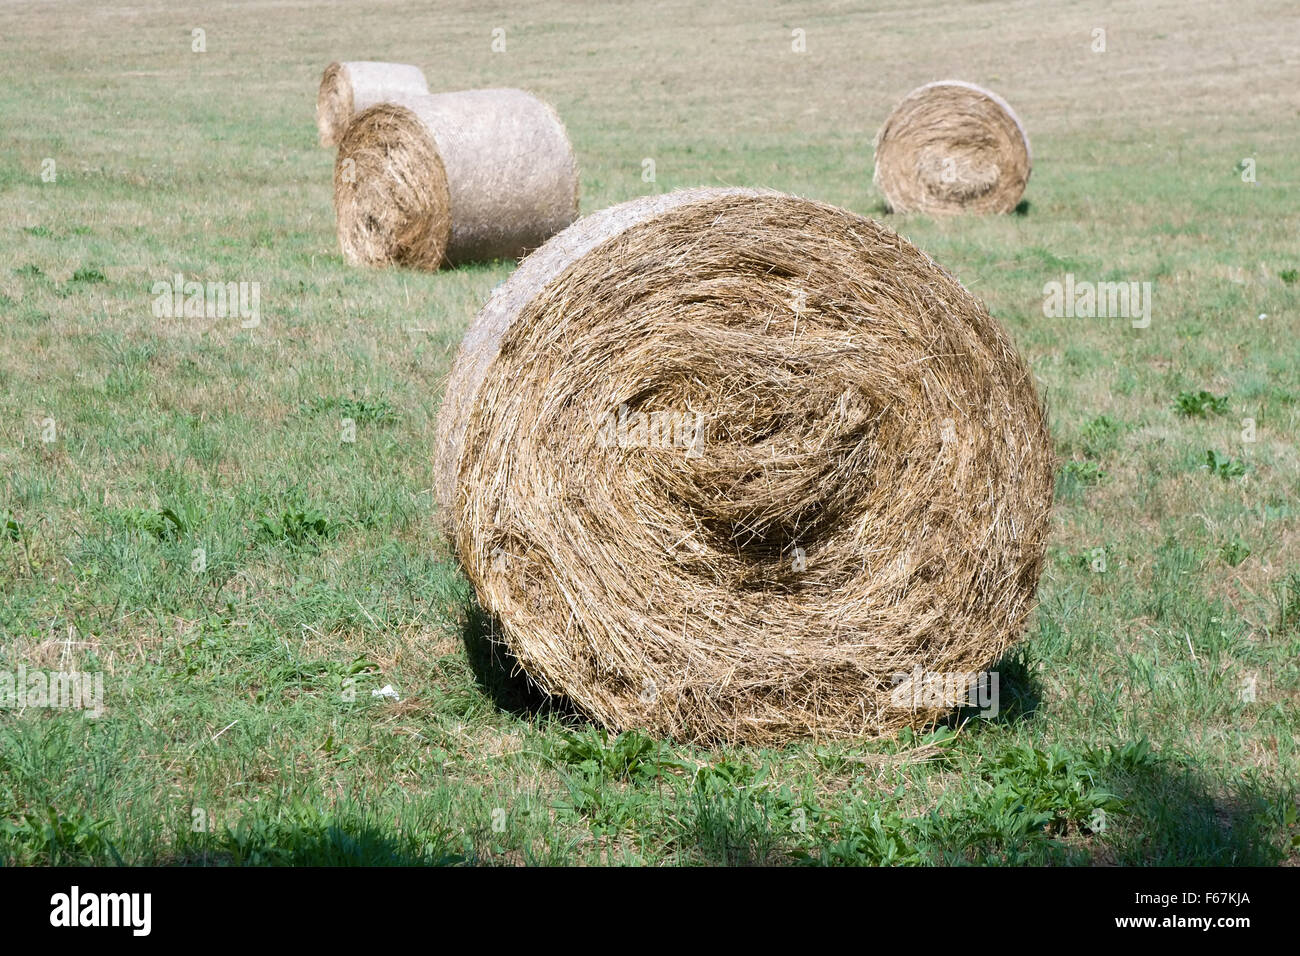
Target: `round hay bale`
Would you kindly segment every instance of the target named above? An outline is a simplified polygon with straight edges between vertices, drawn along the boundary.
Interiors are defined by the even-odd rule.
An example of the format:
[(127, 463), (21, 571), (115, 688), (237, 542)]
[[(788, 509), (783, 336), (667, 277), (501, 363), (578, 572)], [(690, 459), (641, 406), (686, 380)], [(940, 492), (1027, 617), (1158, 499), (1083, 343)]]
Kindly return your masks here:
[(635, 200), (584, 218), (528, 257), (483, 308), (462, 342), (439, 418), (434, 483), (446, 530), (482, 605), (499, 620), (501, 638), (532, 680), (616, 731), (638, 728), (700, 742), (757, 742), (886, 734), (949, 712), (942, 699), (900, 697), (900, 674), (971, 675), (990, 667), (1019, 635), (1034, 601), (1054, 489), (1049, 437), (1032, 377), (1004, 332), (975, 298), (925, 254), (878, 223), (827, 205), (782, 194), (741, 190), (693, 190)]
[(997, 94), (962, 81), (939, 81), (914, 89), (896, 106), (876, 135), (874, 182), (892, 211), (938, 214), (1011, 212), (1019, 204), (1031, 172), (1032, 160), (1028, 136), (1011, 107)]
[(396, 95), (419, 95), (428, 93), (427, 81), (422, 71), (414, 65), (369, 61), (332, 62), (324, 71), (318, 93), (317, 106), (317, 123), (321, 146), (329, 147), (337, 145), (353, 116), (364, 109), (385, 101)]
[(550, 105), (519, 89), (491, 89), (421, 96), (397, 96), (356, 116), (340, 143), (335, 165), (334, 196), (339, 240), (345, 259), (352, 264), (379, 265), (397, 263), (428, 269), (470, 261), (522, 256), (571, 223), (577, 217), (579, 181), (577, 162), (562, 122)]

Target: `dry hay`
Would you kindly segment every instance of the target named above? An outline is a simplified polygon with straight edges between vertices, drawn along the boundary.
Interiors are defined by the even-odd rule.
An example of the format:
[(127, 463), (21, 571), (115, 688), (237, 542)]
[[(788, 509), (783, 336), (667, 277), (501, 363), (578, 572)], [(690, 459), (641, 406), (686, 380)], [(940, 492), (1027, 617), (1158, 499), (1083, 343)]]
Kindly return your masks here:
[(339, 145), (334, 175), (334, 196), (339, 240), (345, 259), (352, 264), (380, 265), (396, 263), (434, 270), (443, 264), (522, 256), (571, 223), (577, 217), (579, 180), (576, 160), (562, 122), (550, 106), (522, 90), (494, 89), (398, 98), (363, 111), (353, 120)]
[(321, 146), (337, 146), (353, 115), (397, 95), (422, 95), (428, 93), (427, 81), (422, 71), (414, 65), (381, 62), (353, 61), (331, 63), (323, 73), (317, 100), (317, 123)]
[(875, 141), (875, 183), (892, 211), (937, 214), (972, 213), (1006, 213), (1015, 210), (1022, 197), (1033, 165), (1027, 133), (1009, 105), (995, 93), (962, 81), (939, 81), (913, 90), (897, 105), (878, 132)]
[(533, 680), (615, 730), (640, 728), (689, 740), (769, 742), (807, 735), (821, 738), (880, 735), (933, 720), (949, 708), (896, 706), (890, 695), (898, 673), (975, 673), (991, 666), (1019, 635), (1034, 601), (1053, 489), (1049, 437), (1032, 378), (1003, 330), (955, 279), (909, 243), (879, 224), (837, 208), (782, 194), (741, 190), (694, 190), (635, 200), (584, 218), (538, 250), (494, 293), (463, 340), (439, 419), (435, 489), (449, 536), (481, 603), (498, 620), (501, 638)]

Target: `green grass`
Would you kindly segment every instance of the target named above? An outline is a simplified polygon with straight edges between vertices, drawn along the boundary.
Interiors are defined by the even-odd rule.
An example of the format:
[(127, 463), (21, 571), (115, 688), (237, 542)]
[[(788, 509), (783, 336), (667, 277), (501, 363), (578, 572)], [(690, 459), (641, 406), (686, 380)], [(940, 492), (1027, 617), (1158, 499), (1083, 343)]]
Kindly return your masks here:
[[(9, 134), (0, 150), (0, 574), (0, 667), (103, 672), (106, 713), (0, 710), (0, 863), (477, 864), (1276, 863), (1300, 860), (1296, 781), (1300, 779), (1300, 284), (1300, 128), (1277, 38), (1296, 34), (1296, 14), (1263, 0), (1240, 7), (1229, 25), (1209, 1), (1180, 8), (1177, 34), (1146, 4), (1107, 6), (1115, 53), (1089, 54), (1093, 9), (1027, 25), (999, 0), (972, 16), (937, 3), (924, 31), (911, 4), (866, 11), (808, 5), (758, 15), (742, 4), (680, 5), (628, 26), (625, 10), (546, 3), (523, 15), (484, 16), (472, 3), (391, 8), (357, 19), (218, 6), (196, 14), (158, 3), (107, 18), (80, 4), (0, 10), (0, 47), (13, 79), (0, 93)], [(326, 62), (364, 52), (422, 64), (454, 86), (524, 85), (549, 98), (564, 116), (583, 167), (583, 211), (675, 186), (737, 182), (794, 191), (882, 218), (954, 272), (1004, 322), (1045, 392), (1061, 473), (1039, 608), (1024, 641), (1001, 662), (1001, 713), (991, 721), (968, 715), (894, 741), (706, 749), (629, 734), (610, 738), (519, 678), (435, 528), (430, 455), (441, 386), (465, 327), (512, 264), (494, 262), (436, 274), (346, 268), (332, 236), (331, 154), (314, 146), (314, 86)], [(917, 83), (957, 70), (1006, 94), (1034, 136), (1035, 168), (1022, 215), (968, 221), (886, 216), (871, 183), (871, 136), (893, 102)], [(1064, 277), (1153, 282), (1152, 323), (1043, 317), (1043, 287)], [(151, 285), (179, 273), (191, 280), (260, 283), (262, 321), (153, 317)], [(498, 20), (509, 32), (508, 54), (488, 51)], [(188, 52), (192, 27), (205, 27), (209, 53)], [(792, 28), (807, 29), (808, 54), (790, 53)], [(1241, 181), (1241, 158), (1257, 159), (1257, 183)], [(657, 182), (642, 182), (644, 157), (656, 159)], [(57, 182), (41, 181), (43, 159), (56, 160)]]

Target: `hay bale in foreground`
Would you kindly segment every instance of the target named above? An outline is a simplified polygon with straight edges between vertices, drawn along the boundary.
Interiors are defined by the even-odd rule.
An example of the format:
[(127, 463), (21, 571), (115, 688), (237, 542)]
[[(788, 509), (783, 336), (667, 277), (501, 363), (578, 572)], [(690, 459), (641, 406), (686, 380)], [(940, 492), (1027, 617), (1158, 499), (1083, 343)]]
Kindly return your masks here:
[(337, 145), (353, 116), (367, 108), (399, 95), (428, 95), (428, 85), (423, 72), (414, 65), (369, 61), (332, 62), (323, 73), (317, 100), (317, 123), (321, 146), (329, 147)]
[(962, 674), (989, 668), (1019, 635), (1036, 593), (1053, 490), (1049, 435), (1030, 373), (997, 323), (953, 277), (889, 229), (841, 209), (782, 194), (735, 190), (694, 190), (635, 200), (586, 217), (532, 254), (492, 296), (463, 340), (439, 418), (435, 481), (438, 501), (453, 544), (482, 606), (498, 619), (503, 640), (533, 680), (615, 730), (639, 728), (690, 740), (768, 742), (806, 735), (823, 738), (884, 734), (933, 719), (948, 708), (897, 704), (895, 675), (923, 671)]
[(997, 94), (962, 81), (939, 81), (914, 89), (896, 106), (876, 135), (874, 181), (892, 211), (938, 214), (1012, 212), (1019, 203), (1032, 170), (1032, 158), (1027, 134), (1010, 106)]
[(443, 264), (522, 256), (568, 225), (577, 217), (579, 180), (576, 159), (562, 123), (550, 105), (519, 89), (490, 89), (394, 99), (358, 114), (341, 140), (335, 165), (334, 196), (339, 240), (345, 259), (352, 264), (380, 265), (396, 263), (434, 270)]

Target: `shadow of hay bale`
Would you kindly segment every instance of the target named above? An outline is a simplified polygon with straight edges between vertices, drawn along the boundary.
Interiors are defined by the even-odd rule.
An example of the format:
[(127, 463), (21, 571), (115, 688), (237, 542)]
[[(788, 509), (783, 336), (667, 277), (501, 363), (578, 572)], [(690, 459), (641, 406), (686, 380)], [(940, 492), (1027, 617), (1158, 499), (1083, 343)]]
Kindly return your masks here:
[(468, 862), (448, 844), (422, 852), (387, 827), (353, 822), (337, 821), (323, 827), (268, 826), (251, 835), (227, 835), (216, 849), (190, 850), (169, 854), (149, 865), (171, 867), (268, 867), (291, 866), (341, 867), (346, 866), (388, 867), (439, 866), (458, 865)]
[(588, 723), (569, 699), (563, 697), (549, 695), (524, 672), (517, 659), (500, 639), (501, 628), (476, 601), (472, 599), (465, 604), (462, 639), (475, 681), (497, 708), (514, 716), (528, 719), (551, 716), (576, 725)]
[(1010, 650), (990, 668), (990, 672), (998, 674), (998, 709), (996, 715), (986, 718), (980, 716), (980, 709), (975, 707), (964, 707), (956, 710), (940, 724), (955, 729), (964, 723), (977, 720), (985, 720), (992, 725), (1009, 725), (1032, 719), (1036, 714), (1042, 702), (1042, 685), (1026, 659), (1023, 648), (1018, 647)]
[(1215, 783), (1199, 771), (1182, 765), (1177, 755), (1164, 756), (1129, 770), (1118, 769), (1102, 781), (1103, 786), (1122, 800), (1124, 813), (1112, 816), (1112, 829), (1118, 831), (1117, 838), (1096, 842), (1090, 852), (1092, 865), (1203, 866), (1275, 866), (1297, 855), (1294, 847), (1287, 847), (1283, 819), (1286, 805), (1297, 798), (1244, 779), (1232, 784)]

